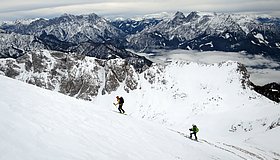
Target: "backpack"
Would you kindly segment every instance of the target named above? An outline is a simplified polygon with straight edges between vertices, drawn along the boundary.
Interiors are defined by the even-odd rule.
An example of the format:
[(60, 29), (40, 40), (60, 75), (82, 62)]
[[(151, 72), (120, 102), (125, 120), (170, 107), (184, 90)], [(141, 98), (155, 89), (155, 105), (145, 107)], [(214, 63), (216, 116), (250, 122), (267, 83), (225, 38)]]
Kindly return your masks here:
[(196, 126), (195, 128), (195, 131), (196, 133), (200, 131), (199, 130)]
[(125, 102), (124, 101), (123, 97), (120, 97), (120, 102), (121, 104)]

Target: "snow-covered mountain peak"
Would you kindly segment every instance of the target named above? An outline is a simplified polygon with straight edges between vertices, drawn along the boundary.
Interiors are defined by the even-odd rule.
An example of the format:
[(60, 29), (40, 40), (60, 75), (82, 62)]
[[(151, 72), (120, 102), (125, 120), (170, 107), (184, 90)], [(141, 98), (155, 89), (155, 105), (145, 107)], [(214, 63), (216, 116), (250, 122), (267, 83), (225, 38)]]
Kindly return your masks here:
[(40, 18), (35, 18), (31, 19), (18, 19), (14, 21), (0, 21), (0, 26), (3, 25), (28, 25), (35, 21), (39, 19)]
[[(164, 68), (161, 66), (157, 66), (159, 67), (155, 74), (161, 71), (166, 83), (174, 87), (174, 84), (176, 84), (180, 81), (184, 84), (188, 84), (192, 87), (194, 82), (198, 84), (211, 84), (212, 86), (216, 85), (218, 89), (219, 88), (224, 88), (221, 86), (230, 86), (234, 88), (241, 88), (246, 89), (246, 88), (250, 90), (249, 74), (243, 64), (233, 61), (229, 61), (218, 63), (211, 64), (207, 64), (191, 62), (180, 60), (172, 61), (164, 64)], [(169, 76), (171, 79), (167, 80)], [(145, 71), (148, 72), (150, 71)]]
[[(130, 19), (136, 21), (141, 21), (147, 19), (156, 19), (161, 20), (171, 18), (173, 15), (173, 13), (165, 12), (159, 12), (161, 13), (157, 13), (142, 15), (136, 16), (129, 18), (128, 19)], [(120, 17), (115, 20), (126, 19), (127, 19), (127, 18)]]
[(187, 22), (198, 19), (200, 16), (198, 13), (199, 12), (191, 12), (191, 13), (187, 15), (186, 20)]
[(183, 13), (178, 11), (179, 12), (176, 12), (174, 16), (170, 19), (168, 23), (175, 25), (179, 25), (183, 23), (184, 23), (186, 17), (185, 16)]
[(174, 16), (174, 18), (178, 18), (183, 19), (185, 18), (185, 16), (183, 12), (177, 11)]
[(58, 17), (59, 19), (59, 17), (66, 18), (66, 17), (73, 18), (77, 16), (72, 14), (67, 13), (63, 13), (62, 15)]
[[(60, 16), (56, 18), (60, 19), (58, 18), (60, 18), (64, 19), (63, 18), (67, 21), (68, 20), (76, 20), (74, 21), (80, 20), (84, 20), (82, 19), (86, 20), (90, 20), (88, 21), (92, 20), (101, 19), (101, 17), (94, 13), (82, 15), (76, 15), (65, 13)], [(54, 19), (56, 19), (55, 17)]]

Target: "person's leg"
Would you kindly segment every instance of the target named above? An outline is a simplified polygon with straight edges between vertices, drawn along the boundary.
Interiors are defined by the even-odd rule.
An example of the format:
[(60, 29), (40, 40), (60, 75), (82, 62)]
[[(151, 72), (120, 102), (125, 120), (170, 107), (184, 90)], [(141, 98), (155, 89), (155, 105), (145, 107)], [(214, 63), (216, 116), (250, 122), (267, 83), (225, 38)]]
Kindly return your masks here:
[(120, 113), (122, 113), (122, 109), (120, 104), (118, 108), (118, 109)]
[(122, 112), (125, 113), (125, 112), (121, 107)]
[(195, 140), (197, 140), (197, 136), (195, 132), (194, 134), (195, 138)]
[(122, 109), (123, 104), (120, 104), (119, 107), (123, 114), (124, 113), (126, 112)]
[(190, 139), (192, 139), (193, 132), (191, 132), (190, 135)]
[(122, 113), (120, 108), (118, 108), (119, 112)]

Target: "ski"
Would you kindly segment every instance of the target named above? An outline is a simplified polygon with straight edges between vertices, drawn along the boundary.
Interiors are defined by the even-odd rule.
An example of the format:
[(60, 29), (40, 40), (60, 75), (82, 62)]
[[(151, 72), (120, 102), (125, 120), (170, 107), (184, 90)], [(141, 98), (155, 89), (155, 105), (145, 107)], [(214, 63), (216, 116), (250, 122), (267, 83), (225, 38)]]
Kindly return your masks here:
[(127, 115), (126, 113), (121, 113), (117, 111), (114, 110), (112, 111), (120, 114)]

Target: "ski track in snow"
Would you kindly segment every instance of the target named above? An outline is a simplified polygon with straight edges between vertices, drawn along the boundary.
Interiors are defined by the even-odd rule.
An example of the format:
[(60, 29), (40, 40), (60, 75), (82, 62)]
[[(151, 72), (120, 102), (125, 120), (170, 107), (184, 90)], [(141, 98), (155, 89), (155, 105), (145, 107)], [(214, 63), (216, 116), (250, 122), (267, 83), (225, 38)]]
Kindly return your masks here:
[[(247, 159), (254, 160), (270, 160), (268, 159), (279, 160), (280, 158), (280, 154), (273, 152), (266, 152), (265, 150), (257, 148), (257, 147), (250, 146), (250, 151), (247, 149), (241, 148), (241, 147), (226, 143), (222, 142), (211, 142), (208, 140), (203, 139), (199, 139), (198, 143), (199, 142), (203, 144), (206, 144), (210, 146), (221, 150), (234, 155), (239, 158), (245, 160), (249, 160)], [(179, 134), (190, 140), (187, 134), (174, 130), (170, 129), (168, 129)], [(213, 159), (217, 159), (216, 158), (212, 157)]]
[(250, 159), (262, 160), (266, 160), (270, 159), (279, 160), (280, 157), (279, 154), (278, 154), (274, 152), (267, 152), (263, 150), (259, 149), (255, 150), (253, 150), (257, 148), (250, 148), (250, 151), (247, 149), (242, 148), (237, 146), (225, 143), (219, 142), (214, 143), (212, 142), (206, 141), (208, 140), (201, 139), (201, 141), (206, 143), (212, 146), (217, 148), (235, 155), (245, 160)]

